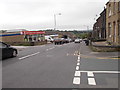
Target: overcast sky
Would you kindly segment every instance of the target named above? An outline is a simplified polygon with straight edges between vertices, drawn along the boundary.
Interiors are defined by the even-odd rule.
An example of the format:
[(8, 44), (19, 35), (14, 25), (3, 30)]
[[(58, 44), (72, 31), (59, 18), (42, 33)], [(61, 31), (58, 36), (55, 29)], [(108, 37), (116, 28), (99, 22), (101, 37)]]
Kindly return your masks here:
[[(95, 20), (93, 19), (98, 17), (96, 17), (96, 13), (98, 15), (101, 13), (105, 6), (108, 0), (0, 0), (1, 1), (0, 4), (0, 29), (25, 29), (30, 30), (53, 29), (54, 27), (54, 14), (56, 14), (57, 26), (57, 29), (66, 30), (64, 29), (70, 30), (78, 29), (76, 30), (86, 29), (88, 25), (91, 30)], [(59, 13), (61, 13), (61, 15), (57, 15)]]

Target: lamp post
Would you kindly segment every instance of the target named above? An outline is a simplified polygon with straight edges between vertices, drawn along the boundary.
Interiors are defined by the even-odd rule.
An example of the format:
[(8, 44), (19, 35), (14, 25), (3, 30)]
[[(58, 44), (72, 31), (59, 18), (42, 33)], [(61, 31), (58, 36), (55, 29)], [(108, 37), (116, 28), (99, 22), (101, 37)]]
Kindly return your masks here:
[(87, 27), (87, 31), (89, 31), (89, 26), (87, 25), (83, 25)]
[(56, 15), (61, 15), (61, 13), (57, 13), (59, 14), (54, 14), (54, 30), (56, 30)]

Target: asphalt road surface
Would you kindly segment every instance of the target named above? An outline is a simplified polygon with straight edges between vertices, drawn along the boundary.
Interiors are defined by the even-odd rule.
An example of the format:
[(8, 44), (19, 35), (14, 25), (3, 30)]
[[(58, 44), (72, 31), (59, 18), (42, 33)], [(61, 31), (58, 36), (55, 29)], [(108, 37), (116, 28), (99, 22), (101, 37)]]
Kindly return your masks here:
[(84, 42), (83, 42), (79, 44), (77, 43), (71, 43), (60, 45), (49, 44), (47, 45), (30, 47), (25, 49), (21, 51), (19, 51), (19, 55), (16, 57), (7, 59), (2, 62), (2, 87), (5, 88), (118, 88), (118, 74), (120, 73), (118, 70), (118, 59), (112, 58), (108, 58), (108, 56), (102, 55), (103, 56), (102, 58), (98, 57), (99, 53), (92, 52), (88, 47), (89, 46), (85, 46)]

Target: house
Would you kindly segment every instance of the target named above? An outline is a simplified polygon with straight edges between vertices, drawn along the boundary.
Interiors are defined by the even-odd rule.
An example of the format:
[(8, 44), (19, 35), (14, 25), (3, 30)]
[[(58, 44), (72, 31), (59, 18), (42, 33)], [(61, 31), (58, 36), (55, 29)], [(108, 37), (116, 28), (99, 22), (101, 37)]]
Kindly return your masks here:
[(104, 7), (104, 9), (100, 14), (100, 15), (96, 21), (96, 22), (93, 27), (92, 37), (95, 39), (99, 40), (104, 39), (106, 39), (106, 9)]
[(108, 42), (113, 45), (120, 45), (120, 1), (118, 0), (119, 1), (114, 0), (113, 2), (113, 0), (109, 0), (109, 2), (107, 2), (106, 7), (106, 36), (107, 42)]

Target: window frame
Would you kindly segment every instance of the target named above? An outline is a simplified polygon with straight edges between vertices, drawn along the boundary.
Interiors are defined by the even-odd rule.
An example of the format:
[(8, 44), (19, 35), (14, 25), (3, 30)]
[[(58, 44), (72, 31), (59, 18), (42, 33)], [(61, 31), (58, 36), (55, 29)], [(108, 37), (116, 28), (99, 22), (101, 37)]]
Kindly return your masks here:
[(120, 11), (120, 0), (118, 3), (118, 11)]

